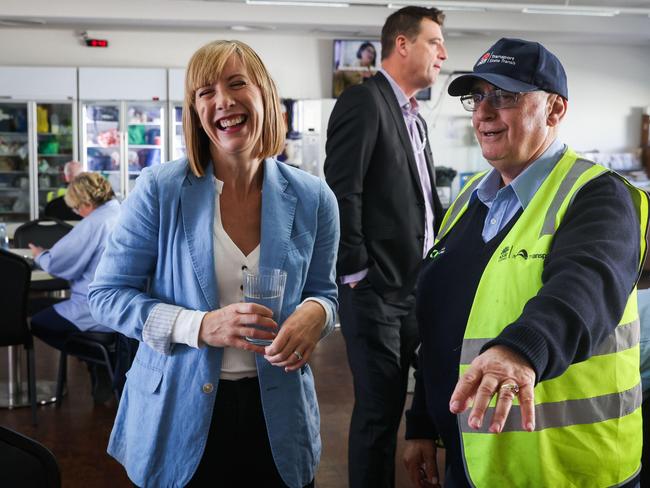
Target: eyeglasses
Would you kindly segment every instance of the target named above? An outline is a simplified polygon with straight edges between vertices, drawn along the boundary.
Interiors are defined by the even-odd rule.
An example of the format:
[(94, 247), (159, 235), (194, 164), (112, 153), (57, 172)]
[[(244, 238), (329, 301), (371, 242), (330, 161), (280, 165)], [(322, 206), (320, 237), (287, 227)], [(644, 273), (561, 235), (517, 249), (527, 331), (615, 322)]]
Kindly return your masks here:
[(514, 107), (519, 99), (525, 93), (516, 93), (498, 89), (492, 92), (486, 93), (474, 93), (462, 96), (460, 99), (464, 109), (468, 111), (473, 112), (477, 110), (480, 103), (487, 99), (492, 107), (497, 110), (501, 109)]

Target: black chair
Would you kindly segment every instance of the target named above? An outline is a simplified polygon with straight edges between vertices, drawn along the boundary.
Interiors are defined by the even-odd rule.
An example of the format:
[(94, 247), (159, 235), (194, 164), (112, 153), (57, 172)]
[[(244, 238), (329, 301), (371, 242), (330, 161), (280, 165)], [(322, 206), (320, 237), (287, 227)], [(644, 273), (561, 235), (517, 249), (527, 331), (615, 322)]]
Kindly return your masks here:
[(15, 248), (27, 248), (29, 243), (48, 249), (52, 247), (55, 243), (72, 230), (73, 226), (65, 222), (55, 219), (37, 219), (23, 224), (16, 228), (14, 233), (13, 244)]
[[(13, 243), (13, 247), (18, 248), (27, 248), (29, 243), (48, 249), (69, 232), (74, 227), (66, 222), (55, 219), (39, 219), (27, 222), (17, 227), (14, 233)], [(54, 290), (62, 290), (68, 288), (67, 282), (59, 278), (55, 278), (42, 282), (34, 282), (31, 287), (32, 291), (41, 291), (48, 292)], [(51, 305), (57, 302), (57, 299), (53, 299), (48, 302), (44, 301), (43, 306)]]
[[(93, 332), (79, 332), (71, 335), (66, 341), (60, 355), (57, 378), (56, 401), (56, 405), (60, 406), (62, 400), (64, 388), (67, 381), (67, 355), (76, 357), (84, 361), (106, 368), (112, 385), (116, 385), (115, 384), (115, 372), (118, 338), (119, 334), (115, 333)], [(113, 390), (116, 398), (119, 402), (120, 393), (113, 386)]]
[(0, 249), (0, 305), (0, 347), (15, 346), (22, 345), (27, 352), (28, 366), (28, 381), (29, 399), (31, 404), (33, 425), (37, 424), (36, 415), (36, 407), (37, 403), (36, 392), (35, 368), (33, 339), (29, 329), (27, 312), (28, 306), (28, 296), (31, 278), (31, 269), (27, 261), (21, 257)]
[(139, 345), (138, 341), (118, 333), (88, 332), (80, 332), (72, 335), (66, 342), (60, 356), (57, 382), (56, 405), (60, 406), (67, 377), (67, 356), (70, 355), (105, 368), (109, 375), (116, 400), (119, 402), (126, 379), (126, 373), (130, 368), (135, 357)]
[(44, 217), (67, 221), (72, 220), (76, 221), (81, 220), (81, 216), (80, 216), (73, 212), (71, 208), (67, 206), (64, 200), (64, 197), (57, 197), (48, 202), (45, 207), (43, 213)]
[(50, 450), (36, 441), (4, 427), (0, 427), (0, 485), (8, 487), (35, 488), (59, 488), (61, 484), (59, 467), (55, 457)]

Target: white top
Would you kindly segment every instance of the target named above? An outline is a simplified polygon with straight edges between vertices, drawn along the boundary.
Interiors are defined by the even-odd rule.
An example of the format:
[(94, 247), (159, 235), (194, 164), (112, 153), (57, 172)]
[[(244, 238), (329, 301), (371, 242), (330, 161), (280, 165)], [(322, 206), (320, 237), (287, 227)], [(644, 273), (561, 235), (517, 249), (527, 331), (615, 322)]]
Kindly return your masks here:
[[(221, 308), (233, 303), (243, 302), (242, 284), (243, 280), (243, 265), (252, 270), (257, 270), (259, 266), (260, 244), (246, 257), (223, 229), (220, 208), (220, 197), (223, 187), (223, 182), (214, 178), (216, 189), (213, 238), (214, 262)], [(167, 331), (171, 328), (171, 342), (186, 344), (195, 348), (205, 346), (199, 343), (199, 334), (201, 323), (207, 312), (184, 309), (175, 305), (160, 303), (153, 308), (143, 327), (143, 341), (156, 349), (156, 344), (161, 341)], [(222, 379), (233, 380), (249, 377), (257, 376), (254, 353), (230, 347), (224, 347), (221, 374)], [(334, 319), (328, 306), (321, 299), (309, 297), (305, 299), (298, 307), (307, 301), (316, 301), (322, 305), (326, 313), (326, 326), (330, 325)]]

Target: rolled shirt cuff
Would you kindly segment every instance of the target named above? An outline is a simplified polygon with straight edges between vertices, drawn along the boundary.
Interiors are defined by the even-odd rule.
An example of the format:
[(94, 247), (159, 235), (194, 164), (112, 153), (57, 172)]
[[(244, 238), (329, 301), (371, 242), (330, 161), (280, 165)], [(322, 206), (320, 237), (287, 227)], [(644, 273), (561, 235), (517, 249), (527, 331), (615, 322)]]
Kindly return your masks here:
[(357, 282), (362, 280), (363, 278), (367, 276), (368, 272), (368, 268), (366, 268), (356, 273), (349, 275), (345, 275), (340, 277), (339, 280), (341, 284), (347, 284)]

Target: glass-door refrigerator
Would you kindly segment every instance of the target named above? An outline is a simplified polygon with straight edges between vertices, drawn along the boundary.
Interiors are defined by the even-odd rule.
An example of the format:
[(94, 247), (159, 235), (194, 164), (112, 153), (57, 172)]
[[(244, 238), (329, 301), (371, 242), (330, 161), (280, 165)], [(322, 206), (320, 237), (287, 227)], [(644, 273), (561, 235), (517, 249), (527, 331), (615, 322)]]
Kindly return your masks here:
[(30, 184), (30, 162), (29, 126), (28, 117), (29, 111), (27, 102), (0, 102), (0, 221), (7, 222), (19, 222), (29, 220), (32, 214)]
[(48, 201), (63, 194), (67, 185), (63, 178), (63, 168), (66, 162), (77, 158), (77, 69), (68, 67), (26, 67), (0, 66), (0, 221), (18, 224), (32, 219), (41, 218)]
[(79, 67), (79, 91), (81, 130), (81, 152), (82, 162), (86, 170), (100, 172), (108, 179), (119, 198), (125, 198), (134, 185), (135, 180), (144, 168), (162, 163), (166, 160), (167, 106), (167, 70), (160, 68), (123, 68)]
[(170, 137), (169, 138), (170, 144), (169, 148), (171, 160), (179, 159), (186, 156), (185, 142), (182, 124), (183, 105), (185, 86), (185, 70), (178, 68), (170, 68), (168, 71), (168, 90), (170, 119), (169, 130)]
[(49, 201), (65, 193), (66, 183), (63, 177), (63, 168), (66, 162), (76, 158), (75, 117), (74, 102), (37, 102), (33, 101), (17, 102), (0, 102), (0, 221), (21, 222), (42, 217), (45, 207)]
[(98, 172), (107, 178), (119, 198), (124, 198), (133, 187), (135, 180), (143, 168), (159, 164), (165, 160), (165, 111), (163, 102), (129, 102), (125, 101), (111, 102), (83, 102), (81, 108), (82, 130), (82, 162), (85, 169)]
[(32, 119), (36, 121), (36, 164), (32, 179), (36, 182), (35, 206), (38, 210), (38, 215), (42, 217), (47, 204), (54, 199), (65, 194), (67, 183), (64, 176), (64, 166), (69, 161), (77, 159), (77, 139), (76, 108), (74, 103), (44, 102), (37, 102), (34, 107), (35, 115)]
[(171, 159), (174, 160), (182, 158), (186, 156), (185, 143), (182, 122), (182, 114), (183, 108), (182, 103), (173, 103), (171, 106), (171, 113), (172, 111), (170, 134), (171, 132)]

